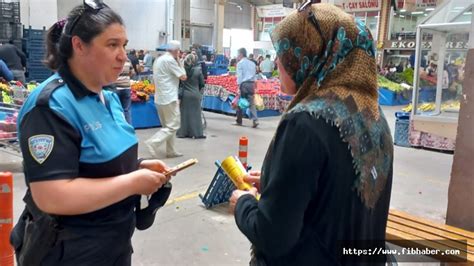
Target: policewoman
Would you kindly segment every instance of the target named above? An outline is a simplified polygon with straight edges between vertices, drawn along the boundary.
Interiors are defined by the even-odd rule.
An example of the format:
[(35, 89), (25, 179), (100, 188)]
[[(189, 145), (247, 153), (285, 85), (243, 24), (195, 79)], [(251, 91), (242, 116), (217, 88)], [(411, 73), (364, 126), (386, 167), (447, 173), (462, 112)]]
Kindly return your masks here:
[(133, 128), (125, 120), (120, 102), (116, 94), (102, 89), (117, 79), (127, 58), (126, 52), (127, 36), (121, 17), (101, 1), (84, 0), (84, 4), (73, 9), (65, 20), (58, 22), (49, 29), (47, 36), (47, 66), (56, 72), (32, 92), (20, 112), (18, 122), (20, 143), (24, 161), (25, 178), (29, 189), (25, 197), (26, 207), (11, 236), (11, 243), (15, 247), (18, 265), (130, 265), (132, 251), (131, 238), (135, 228), (135, 215), (134, 208), (139, 195), (149, 195), (160, 189), (168, 180), (162, 173), (169, 168), (159, 160), (137, 160), (138, 141)]

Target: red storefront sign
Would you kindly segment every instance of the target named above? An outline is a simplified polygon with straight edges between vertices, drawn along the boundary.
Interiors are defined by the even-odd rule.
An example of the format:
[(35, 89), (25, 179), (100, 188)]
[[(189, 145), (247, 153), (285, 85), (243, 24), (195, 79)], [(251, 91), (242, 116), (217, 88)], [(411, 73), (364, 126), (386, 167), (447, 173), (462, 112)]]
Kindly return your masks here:
[(373, 11), (379, 11), (381, 8), (381, 0), (347, 0), (342, 3), (342, 8), (347, 12), (354, 12)]

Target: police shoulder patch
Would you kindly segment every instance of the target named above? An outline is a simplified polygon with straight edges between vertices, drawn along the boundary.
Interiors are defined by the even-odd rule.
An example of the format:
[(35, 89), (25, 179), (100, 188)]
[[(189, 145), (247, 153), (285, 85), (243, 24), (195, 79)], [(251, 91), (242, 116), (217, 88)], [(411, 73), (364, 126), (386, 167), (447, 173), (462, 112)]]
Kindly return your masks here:
[(28, 139), (28, 144), (30, 153), (33, 158), (40, 164), (42, 164), (49, 156), (54, 146), (54, 136), (50, 135), (34, 135)]

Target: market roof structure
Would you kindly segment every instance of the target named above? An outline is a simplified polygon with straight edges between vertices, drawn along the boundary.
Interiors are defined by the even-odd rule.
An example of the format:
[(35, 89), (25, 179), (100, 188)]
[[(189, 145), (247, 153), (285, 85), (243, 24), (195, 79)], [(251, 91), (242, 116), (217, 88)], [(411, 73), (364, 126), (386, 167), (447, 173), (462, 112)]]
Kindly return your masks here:
[(472, 18), (472, 13), (474, 6), (474, 0), (448, 0), (444, 2), (435, 10), (424, 20), (420, 23), (419, 27), (423, 29), (428, 29), (436, 31), (463, 32), (469, 32)]

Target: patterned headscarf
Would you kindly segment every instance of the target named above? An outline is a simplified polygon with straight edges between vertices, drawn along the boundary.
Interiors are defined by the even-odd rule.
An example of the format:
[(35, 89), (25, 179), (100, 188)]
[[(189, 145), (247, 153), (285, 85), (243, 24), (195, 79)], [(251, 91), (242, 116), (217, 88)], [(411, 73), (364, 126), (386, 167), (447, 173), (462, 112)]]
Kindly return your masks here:
[(332, 4), (315, 4), (304, 9), (295, 11), (285, 18), (272, 32), (272, 40), (281, 64), (296, 84), (298, 90), (288, 109), (287, 113), (308, 112), (318, 118), (322, 118), (339, 129), (342, 140), (348, 143), (353, 159), (354, 168), (357, 176), (354, 185), (366, 206), (370, 208), (374, 207), (385, 184), (392, 166), (393, 146), (389, 128), (378, 104), (377, 80), (374, 43), (371, 33), (364, 24)]
[(184, 61), (184, 65), (188, 79), (190, 77), (192, 73), (192, 69), (197, 63), (197, 57), (196, 55), (191, 53), (186, 56)]

